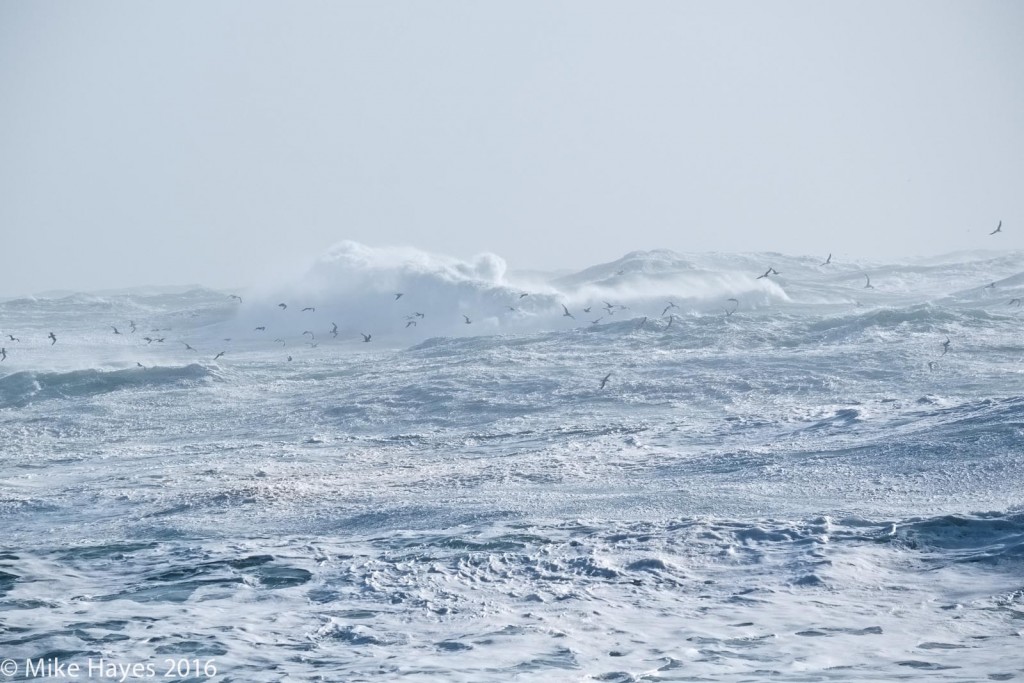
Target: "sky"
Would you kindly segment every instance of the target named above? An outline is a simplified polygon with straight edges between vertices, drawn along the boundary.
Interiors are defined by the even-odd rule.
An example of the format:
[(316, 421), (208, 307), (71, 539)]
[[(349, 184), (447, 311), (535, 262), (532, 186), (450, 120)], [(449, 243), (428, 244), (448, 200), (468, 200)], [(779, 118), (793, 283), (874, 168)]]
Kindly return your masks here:
[[(496, 252), (514, 269), (579, 269), (641, 248), (686, 251), (762, 251), (882, 259), (977, 248), (1024, 249), (1024, 4), (1018, 1), (690, 2), (513, 1), (351, 2), (6, 0), (0, 3), (0, 295), (192, 283), (233, 288), (301, 269), (342, 239), (375, 246), (408, 245), (461, 258)], [(1004, 233), (987, 236), (1002, 220)]]

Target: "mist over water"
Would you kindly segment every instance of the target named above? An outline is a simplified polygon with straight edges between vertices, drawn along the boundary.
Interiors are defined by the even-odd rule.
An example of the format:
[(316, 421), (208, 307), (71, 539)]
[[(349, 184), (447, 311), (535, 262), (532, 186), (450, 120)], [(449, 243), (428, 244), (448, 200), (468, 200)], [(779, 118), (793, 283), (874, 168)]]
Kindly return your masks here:
[(244, 290), (140, 290), (9, 299), (0, 308), (0, 515), (7, 537), (0, 558), (0, 655), (17, 659), (160, 661), (166, 656), (215, 660), (221, 680), (721, 680), (889, 680), (906, 677), (967, 681), (1024, 678), (1020, 649), (1024, 611), (1024, 307), (1024, 252), (973, 251), (905, 262), (826, 260), (827, 254), (637, 252), (575, 272), (517, 273), (494, 253), (467, 259), (342, 241), (299, 276)]

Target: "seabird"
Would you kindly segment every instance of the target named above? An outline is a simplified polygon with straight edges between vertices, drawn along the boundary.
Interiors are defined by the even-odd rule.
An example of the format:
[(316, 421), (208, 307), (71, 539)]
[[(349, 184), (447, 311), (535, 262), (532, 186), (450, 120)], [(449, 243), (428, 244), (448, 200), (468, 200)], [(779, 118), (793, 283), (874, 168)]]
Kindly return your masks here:
[(301, 309), (301, 312), (307, 312), (305, 311), (315, 312), (315, 307), (303, 307), (305, 308)]
[(572, 315), (564, 304), (562, 304), (564, 312), (562, 317), (569, 317), (573, 319), (575, 319), (573, 315)]
[(54, 333), (51, 331), (48, 336), (49, 339), (51, 339), (51, 345), (53, 345), (56, 343), (57, 339)]
[(674, 308), (678, 308), (678, 306), (671, 301), (670, 300), (668, 306), (666, 306), (662, 313), (662, 317), (670, 310)]
[(311, 342), (307, 343), (312, 347), (310, 348), (314, 348), (318, 347), (319, 342)]
[(610, 312), (614, 309), (614, 305), (606, 301), (603, 301), (605, 309)]
[(738, 308), (740, 302), (735, 298), (730, 298), (726, 301), (734, 302), (734, 306), (731, 310), (725, 309), (726, 316), (728, 317), (732, 315)]
[(284, 347), (286, 344), (285, 340), (281, 338), (277, 338), (273, 341), (276, 343), (281, 343)]
[(136, 326), (134, 322), (135, 321), (130, 321), (131, 332), (134, 333), (136, 330)]
[(165, 338), (158, 338), (154, 340), (159, 343), (163, 343), (165, 340)]
[(666, 330), (667, 329), (672, 326), (672, 325), (674, 321), (674, 315), (670, 315), (668, 325), (666, 326)]
[(287, 356), (287, 361), (291, 362), (292, 360), (292, 356), (288, 355), (290, 356)]
[(598, 318), (598, 319), (590, 321), (593, 325), (599, 324), (602, 319), (603, 321), (603, 317)]
[(182, 341), (186, 348), (186, 350), (196, 351), (197, 350), (192, 347), (186, 342)]
[(7, 356), (6, 349), (4, 348), (0, 348), (0, 362), (5, 361)]
[(826, 261), (820, 264), (822, 266), (830, 264), (832, 256), (832, 253), (829, 253), (828, 257)]
[(254, 331), (265, 331), (267, 327), (263, 326), (259, 326), (254, 328)]
[(602, 380), (601, 380), (599, 389), (604, 389), (612, 374), (610, 371)]
[(307, 335), (307, 334), (312, 338), (310, 339), (315, 339), (315, 336), (313, 332), (309, 330), (305, 330), (307, 331), (303, 331), (302, 335)]
[(993, 235), (997, 233), (1001, 232), (1001, 219), (997, 227), (993, 232), (989, 233), (989, 235)]
[(337, 338), (338, 332), (336, 323), (332, 323), (332, 328), (330, 332), (333, 335), (331, 336)]
[(929, 361), (928, 364), (929, 370), (933, 371), (935, 368), (937, 364), (935, 361)]
[(994, 289), (996, 286), (995, 282), (993, 282), (991, 283), (984, 288), (986, 289)]
[(215, 356), (213, 360), (215, 360), (215, 361), (224, 355), (226, 354), (224, 353), (226, 352), (222, 351)]
[(425, 318), (425, 314), (424, 314), (420, 312), (414, 312), (414, 314), (413, 315), (420, 318)]
[(228, 297), (232, 299), (237, 299), (239, 303), (242, 303), (242, 299), (241, 297), (237, 295), (232, 294)]
[(395, 293), (394, 295), (395, 299), (394, 300), (396, 301), (401, 298), (404, 294), (405, 293)]
[(283, 310), (287, 309), (287, 304), (285, 303), (279, 303), (278, 306), (280, 308)]
[(116, 327), (117, 326), (111, 326), (115, 335), (119, 335), (121, 334)]
[(20, 339), (13, 336), (14, 335), (9, 334), (7, 335), (10, 341), (19, 342), (20, 342)]
[(647, 316), (645, 316), (640, 322), (636, 329), (641, 330), (644, 326), (647, 321)]
[(407, 328), (411, 326), (416, 326), (417, 324), (418, 323), (414, 320), (408, 320), (407, 323), (405, 327)]
[(525, 297), (530, 295), (528, 294), (530, 293), (521, 293), (519, 296), (520, 299)]
[(583, 312), (588, 313), (590, 313), (591, 312), (592, 306), (589, 306), (585, 308), (584, 307)]
[(1017, 307), (1021, 307), (1022, 303), (1021, 299), (1019, 298), (1012, 298), (1008, 303), (1008, 305), (1016, 305)]
[(763, 275), (757, 277), (756, 279), (761, 279), (769, 277), (772, 273), (773, 269), (769, 268)]
[(136, 363), (137, 367), (145, 369), (145, 365), (144, 367), (140, 362), (138, 362)]
[(370, 342), (372, 337), (372, 334), (368, 334), (360, 333), (363, 337), (363, 342)]
[(778, 275), (781, 274), (772, 267), (770, 269), (771, 274), (776, 275)]
[(865, 274), (866, 280), (865, 289), (874, 289), (874, 288), (871, 284), (869, 275)]
[(951, 342), (948, 336), (944, 343), (942, 344), (943, 348), (943, 353), (940, 355), (945, 355), (948, 351)]
[(147, 336), (142, 338), (146, 341), (147, 341), (147, 344), (151, 344), (154, 340), (153, 338)]
[(512, 312), (518, 312), (518, 309), (512, 306), (508, 306), (507, 308)]
[(469, 316), (464, 314), (463, 315), (463, 316), (465, 320), (465, 324), (471, 324), (472, 322)]

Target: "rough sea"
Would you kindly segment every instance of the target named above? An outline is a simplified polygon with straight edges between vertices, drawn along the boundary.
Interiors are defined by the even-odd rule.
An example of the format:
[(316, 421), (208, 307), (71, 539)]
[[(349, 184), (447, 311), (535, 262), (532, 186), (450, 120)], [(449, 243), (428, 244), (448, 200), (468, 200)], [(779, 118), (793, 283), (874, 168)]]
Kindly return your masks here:
[(122, 680), (230, 681), (1024, 681), (1024, 307), (1024, 252), (975, 252), (896, 262), (858, 262), (777, 254), (638, 252), (575, 273), (515, 273), (494, 255), (464, 260), (342, 242), (295, 281), (233, 291), (193, 288), (57, 294), (0, 301), (0, 581), (0, 654), (18, 667), (6, 680), (41, 680), (36, 663), (80, 664), (79, 675), (50, 680), (121, 680), (107, 665), (149, 665)]

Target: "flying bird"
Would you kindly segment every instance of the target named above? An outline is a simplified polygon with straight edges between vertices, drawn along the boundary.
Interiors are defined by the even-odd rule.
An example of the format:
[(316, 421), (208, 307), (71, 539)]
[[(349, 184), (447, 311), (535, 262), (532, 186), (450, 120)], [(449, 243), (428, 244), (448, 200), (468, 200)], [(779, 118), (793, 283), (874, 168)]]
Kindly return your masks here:
[(1012, 298), (1008, 303), (1008, 305), (1016, 305), (1017, 307), (1021, 307), (1022, 303), (1021, 299), (1019, 298)]
[(370, 342), (372, 337), (372, 334), (368, 334), (360, 333), (363, 337), (363, 342)]
[(0, 348), (0, 362), (5, 361), (7, 356), (6, 349), (4, 348)]
[(986, 289), (994, 289), (996, 286), (995, 282), (993, 282), (983, 288)]
[(636, 329), (640, 330), (643, 328), (647, 321), (647, 316), (645, 316), (640, 322)]
[(332, 336), (336, 338), (338, 334), (338, 332), (336, 323), (332, 323), (332, 328), (330, 332)]
[(934, 371), (934, 370), (937, 365), (938, 364), (934, 361), (929, 361), (927, 365), (930, 371)]
[(940, 355), (945, 355), (948, 351), (951, 342), (948, 336), (944, 343), (942, 344), (943, 348), (943, 353)]
[(394, 295), (395, 299), (394, 300), (396, 301), (401, 298), (404, 294), (405, 293), (395, 293)]
[(674, 315), (670, 315), (668, 324), (665, 329), (667, 329), (673, 325), (674, 321)]
[(140, 362), (138, 362), (136, 363), (137, 367), (145, 369), (145, 365), (144, 367)]
[(293, 360), (291, 355), (287, 356), (287, 361), (291, 362)]
[(259, 326), (254, 328), (254, 331), (265, 331), (267, 327), (263, 326)]
[(226, 352), (222, 351), (215, 356), (213, 360), (215, 360), (215, 361), (224, 355), (226, 354), (224, 353)]
[(832, 253), (829, 253), (828, 257), (826, 261), (820, 264), (822, 266), (827, 265), (831, 263)]
[(319, 342), (308, 342), (311, 348), (317, 348), (319, 344)]
[(670, 310), (679, 307), (671, 301), (669, 301), (668, 306), (665, 307), (662, 313), (662, 317)]
[(307, 312), (305, 311), (315, 312), (315, 307), (306, 307), (302, 309), (301, 308), (301, 312)]
[(116, 327), (117, 326), (111, 326), (115, 335), (119, 335), (121, 334)]
[(14, 335), (9, 334), (7, 335), (10, 341), (19, 342), (20, 342), (20, 339), (13, 336)]
[(153, 338), (147, 336), (145, 337), (142, 338), (147, 342), (147, 345), (152, 343), (154, 340)]
[(519, 296), (520, 299), (525, 297), (529, 296), (529, 293), (521, 293)]
[(603, 318), (604, 317), (598, 317), (600, 318), (590, 321), (592, 325), (595, 325), (600, 323)]
[(611, 372), (610, 372), (601, 380), (599, 389), (604, 389), (610, 378), (612, 374)]
[(772, 275), (778, 275), (781, 274), (772, 267), (769, 269)]
[(285, 340), (281, 338), (277, 338), (273, 341), (276, 343), (281, 343), (282, 346), (285, 346), (286, 344)]
[(592, 306), (589, 306), (585, 308), (584, 307), (583, 312), (588, 313), (590, 313), (591, 312)]
[(465, 320), (465, 324), (471, 324), (472, 322), (469, 316), (464, 314), (463, 316)]
[(874, 289), (874, 288), (871, 284), (869, 275), (865, 274), (866, 280), (865, 289)]
[(307, 330), (302, 333), (303, 336), (308, 334), (311, 338), (311, 339), (315, 339), (315, 336), (313, 332), (309, 330)]
[(51, 331), (48, 336), (49, 339), (51, 339), (51, 346), (55, 344), (57, 340), (55, 334)]
[(996, 229), (990, 233), (988, 234), (990, 235), (994, 235), (998, 233), (1002, 232), (1001, 227), (1001, 220), (1000, 220)]
[(237, 295), (232, 294), (228, 296), (230, 297), (229, 298), (238, 300), (239, 303), (242, 303), (242, 299), (241, 297)]
[(761, 279), (769, 277), (772, 274), (773, 268), (768, 268), (763, 275), (757, 277), (756, 279)]
[(195, 351), (197, 350), (192, 347), (186, 342), (182, 341), (186, 348), (186, 350)]
[(413, 320), (409, 320), (406, 325), (405, 327), (407, 328), (411, 326), (415, 326), (417, 325), (417, 321)]
[(136, 326), (134, 322), (135, 321), (130, 321), (131, 333), (134, 333), (136, 330)]
[(739, 303), (737, 299), (733, 298), (730, 298), (726, 301), (734, 302), (734, 307), (730, 310), (725, 308), (726, 317), (730, 316), (738, 309)]
[(569, 317), (573, 319), (575, 319), (573, 315), (572, 315), (564, 304), (562, 304), (564, 312), (562, 317)]
[(285, 303), (279, 303), (278, 306), (280, 308), (283, 310), (287, 309), (287, 304)]

